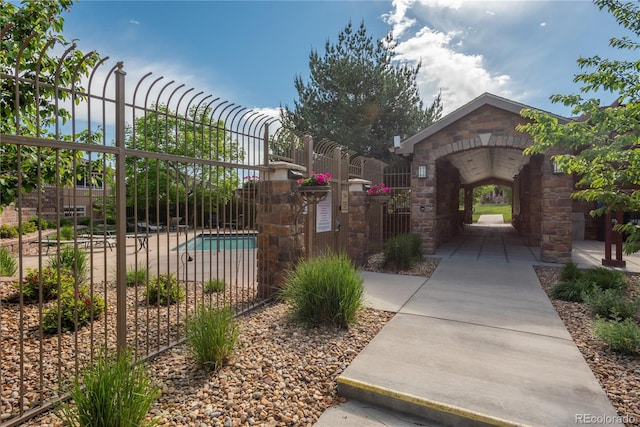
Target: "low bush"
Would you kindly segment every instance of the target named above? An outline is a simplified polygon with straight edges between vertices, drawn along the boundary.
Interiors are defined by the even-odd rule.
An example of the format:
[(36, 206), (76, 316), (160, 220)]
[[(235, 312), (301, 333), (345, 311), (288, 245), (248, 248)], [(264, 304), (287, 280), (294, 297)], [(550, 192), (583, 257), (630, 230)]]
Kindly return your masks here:
[[(154, 402), (160, 395), (160, 390), (158, 386), (154, 385), (151, 377), (145, 365), (134, 363), (130, 353), (123, 352), (119, 357), (100, 354), (93, 365), (85, 369), (80, 377), (75, 379), (69, 394), (74, 403), (65, 405), (57, 415), (68, 425), (90, 426), (95, 427), (128, 426), (134, 427), (142, 426), (147, 413), (151, 408)], [(147, 425), (155, 425), (153, 421)]]
[(70, 218), (66, 218), (64, 217), (59, 219), (59, 226), (64, 228), (65, 227), (71, 227), (73, 224), (72, 220)]
[(574, 262), (569, 262), (564, 265), (560, 273), (560, 282), (572, 282), (576, 281), (582, 277), (583, 273)]
[(145, 267), (139, 266), (136, 269), (127, 270), (126, 275), (126, 286), (131, 287), (138, 286), (146, 284), (149, 276), (148, 271)]
[(176, 276), (172, 273), (168, 273), (166, 274), (162, 274), (152, 279), (149, 283), (144, 295), (149, 304), (165, 305), (169, 305), (183, 300), (185, 296), (185, 290), (179, 286)]
[[(28, 221), (32, 223), (35, 227), (37, 229), (43, 230), (47, 228), (46, 220), (41, 219), (38, 217), (30, 217)], [(44, 224), (43, 222), (44, 220)]]
[(64, 240), (70, 240), (74, 239), (75, 234), (72, 227), (69, 225), (64, 225), (59, 231), (59, 239)]
[(220, 309), (205, 307), (201, 307), (196, 310), (193, 316), (188, 317), (185, 322), (187, 345), (190, 352), (199, 365), (213, 372), (223, 366), (231, 356), (239, 333), (239, 329), (232, 310), (226, 307)]
[(593, 267), (584, 271), (583, 274), (584, 279), (592, 283), (596, 286), (602, 289), (615, 289), (622, 290), (626, 289), (627, 283), (624, 275), (622, 272), (604, 267)]
[(3, 224), (1, 225), (0, 226), (0, 238), (17, 238), (19, 234), (17, 228), (13, 226), (11, 226), (7, 224)]
[(585, 292), (582, 297), (584, 302), (587, 304), (594, 315), (612, 319), (634, 317), (638, 309), (638, 302), (631, 302), (626, 299), (625, 295), (618, 290), (614, 289), (602, 289), (596, 286), (588, 292)]
[(550, 292), (551, 298), (558, 299), (565, 301), (578, 302), (583, 302), (583, 295), (590, 292), (593, 287), (593, 283), (581, 277), (580, 279), (573, 281), (560, 282), (553, 286)]
[(59, 256), (55, 255), (50, 258), (48, 262), (48, 267), (55, 269), (61, 268), (70, 271), (76, 278), (78, 284), (84, 284), (88, 278), (88, 261), (86, 252), (82, 249), (69, 246), (64, 246), (60, 252)]
[(58, 328), (61, 332), (74, 331), (100, 317), (104, 311), (105, 305), (104, 300), (98, 295), (91, 295), (89, 289), (84, 286), (74, 292), (73, 288), (67, 288), (60, 296), (58, 303), (46, 310), (43, 314), (42, 328), (45, 333), (53, 334), (58, 332)]
[(20, 234), (25, 235), (29, 233), (32, 233), (37, 231), (37, 227), (36, 226), (33, 222), (29, 221), (25, 221), (20, 224), (20, 225), (18, 230)]
[(294, 318), (307, 326), (330, 325), (344, 329), (354, 322), (357, 314), (363, 305), (363, 280), (360, 274), (354, 267), (346, 255), (342, 254), (337, 255), (333, 254), (301, 262), (294, 271), (290, 272), (284, 288), (279, 296), (292, 307)]
[(611, 320), (599, 318), (594, 321), (593, 331), (596, 337), (607, 344), (612, 351), (623, 354), (635, 354), (640, 352), (640, 326), (629, 318), (622, 320)]
[(205, 293), (215, 293), (224, 291), (226, 285), (224, 281), (220, 279), (211, 279), (205, 283), (204, 290)]
[(91, 218), (87, 216), (83, 216), (85, 217), (80, 217), (77, 219), (77, 223), (78, 225), (89, 226), (91, 222)]
[(8, 249), (3, 246), (0, 250), (0, 276), (14, 276), (17, 270), (17, 264), (16, 260)]
[(42, 300), (47, 301), (55, 298), (66, 291), (74, 288), (75, 279), (70, 271), (64, 268), (58, 269), (50, 267), (45, 267), (40, 274), (38, 269), (28, 268), (22, 284), (22, 292), (25, 302), (31, 302), (38, 301), (40, 294), (40, 285), (42, 285)]
[(383, 247), (384, 263), (384, 267), (397, 270), (403, 270), (410, 269), (416, 262), (421, 260), (422, 256), (422, 252), (421, 248), (422, 240), (420, 236), (416, 234), (403, 234), (394, 237), (385, 242)]

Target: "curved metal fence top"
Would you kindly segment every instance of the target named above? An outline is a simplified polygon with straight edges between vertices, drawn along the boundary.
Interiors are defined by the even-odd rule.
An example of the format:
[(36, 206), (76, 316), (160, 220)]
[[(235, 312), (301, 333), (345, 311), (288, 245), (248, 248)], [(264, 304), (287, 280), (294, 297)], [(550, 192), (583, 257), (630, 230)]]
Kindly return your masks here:
[[(55, 112), (64, 114), (53, 114), (55, 122), (44, 126), (58, 134), (70, 132), (73, 141), (78, 131), (110, 126), (114, 122), (116, 97), (115, 88), (115, 75), (119, 72), (125, 75), (124, 62), (118, 62), (108, 69), (109, 56), (102, 58), (95, 50), (81, 56), (75, 44), (68, 45), (60, 56), (55, 58), (54, 71), (43, 72), (46, 59), (53, 56), (53, 48), (57, 41), (54, 37), (48, 40), (41, 46), (37, 42), (39, 34), (34, 32), (22, 38), (12, 33), (16, 30), (11, 22), (0, 28), (0, 37), (4, 42), (5, 48), (16, 52), (16, 61), (10, 68), (0, 70), (0, 79), (13, 81), (15, 120), (14, 126), (18, 135), (31, 133), (22, 122), (21, 112), (30, 107), (39, 112), (51, 103)], [(125, 91), (125, 103), (129, 110), (125, 119), (132, 126), (136, 119), (145, 115), (161, 113), (185, 126), (189, 123), (210, 128), (224, 127), (218, 130), (234, 135), (235, 140), (243, 137), (263, 139), (269, 126), (278, 119), (259, 111), (249, 109), (168, 79), (149, 72), (139, 77), (133, 85), (127, 85)], [(20, 95), (25, 86), (32, 88), (40, 96), (31, 100)], [(70, 111), (74, 121), (69, 125), (64, 123), (65, 111)], [(110, 145), (110, 139), (105, 136), (101, 144)], [(36, 54), (26, 54), (33, 50), (35, 45), (38, 49)], [(34, 114), (32, 120), (37, 122), (39, 114)], [(74, 129), (72, 133), (67, 130), (68, 125)]]

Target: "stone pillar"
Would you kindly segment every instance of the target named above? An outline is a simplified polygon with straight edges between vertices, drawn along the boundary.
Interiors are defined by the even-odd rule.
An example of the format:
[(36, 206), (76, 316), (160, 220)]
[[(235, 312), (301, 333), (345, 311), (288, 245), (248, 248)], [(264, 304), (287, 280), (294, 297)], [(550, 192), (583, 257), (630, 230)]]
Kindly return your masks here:
[(553, 173), (553, 163), (548, 153), (544, 158), (542, 165), (542, 240), (540, 245), (541, 251), (541, 258), (543, 262), (565, 263), (571, 261), (572, 243), (572, 203), (571, 194), (573, 190), (573, 180), (571, 175), (563, 173)]
[(532, 157), (530, 161), (529, 188), (529, 202), (528, 229), (529, 233), (527, 242), (529, 246), (540, 246), (542, 237), (543, 208), (542, 210), (543, 188), (544, 173), (543, 169), (545, 161), (544, 156), (538, 155)]
[[(411, 184), (411, 218), (412, 232), (421, 236), (423, 240), (423, 247), (424, 253), (430, 255), (435, 254), (437, 244), (436, 239), (436, 229), (437, 225), (436, 212), (437, 195), (436, 190), (436, 162), (427, 156), (422, 160), (418, 160), (414, 159), (412, 163)], [(425, 178), (418, 178), (417, 171), (420, 164), (425, 165), (427, 169)]]
[(264, 178), (259, 181), (257, 199), (256, 225), (258, 232), (257, 243), (258, 293), (260, 297), (270, 296), (285, 283), (287, 272), (293, 270), (298, 262), (304, 255), (304, 224), (300, 217), (301, 207), (301, 200), (296, 191), (298, 185), (295, 179), (289, 179), (288, 170), (305, 171), (303, 166), (282, 162), (275, 162), (270, 164)]
[(365, 266), (368, 260), (369, 232), (369, 215), (370, 204), (365, 185), (371, 185), (371, 181), (360, 179), (349, 179), (349, 193), (348, 220), (349, 224), (348, 247), (348, 255), (355, 266)]

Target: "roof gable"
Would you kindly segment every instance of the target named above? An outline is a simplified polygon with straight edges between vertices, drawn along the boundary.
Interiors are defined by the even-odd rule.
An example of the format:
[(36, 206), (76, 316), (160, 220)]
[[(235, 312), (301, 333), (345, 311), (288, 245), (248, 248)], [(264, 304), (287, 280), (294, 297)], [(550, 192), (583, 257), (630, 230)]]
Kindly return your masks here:
[[(394, 151), (397, 154), (403, 154), (405, 155), (413, 153), (415, 144), (423, 141), (439, 131), (467, 116), (485, 105), (489, 105), (499, 109), (519, 115), (522, 109), (535, 109), (535, 108), (488, 93), (483, 94), (444, 117), (438, 121), (402, 142)], [(553, 116), (558, 118), (562, 122), (568, 122), (569, 119), (549, 113)]]

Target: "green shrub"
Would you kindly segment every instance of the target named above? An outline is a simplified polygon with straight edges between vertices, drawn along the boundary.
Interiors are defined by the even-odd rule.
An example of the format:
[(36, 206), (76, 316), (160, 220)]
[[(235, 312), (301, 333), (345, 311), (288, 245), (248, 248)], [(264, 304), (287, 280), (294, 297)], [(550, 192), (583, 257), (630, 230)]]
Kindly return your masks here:
[(615, 289), (622, 290), (626, 289), (627, 282), (623, 273), (619, 271), (610, 269), (605, 267), (593, 267), (584, 271), (583, 276), (585, 279), (602, 289)]
[(217, 279), (211, 279), (205, 283), (204, 290), (205, 293), (215, 293), (224, 291), (226, 285), (224, 281), (225, 280)]
[(46, 219), (38, 217), (33, 217), (29, 219), (29, 222), (33, 223), (34, 227), (38, 230), (44, 230), (48, 228), (52, 228), (48, 221)]
[(74, 405), (66, 404), (57, 415), (68, 425), (73, 426), (109, 427), (116, 426), (122, 427), (126, 426), (137, 427), (142, 425), (147, 413), (151, 408), (154, 402), (160, 395), (160, 390), (153, 382), (145, 365), (141, 364), (134, 364), (130, 353), (123, 352), (119, 357), (100, 354), (96, 359), (94, 365), (84, 370), (80, 378), (76, 378), (69, 393)]
[(638, 302), (629, 302), (621, 291), (614, 289), (602, 289), (596, 286), (588, 292), (585, 292), (582, 297), (584, 302), (587, 304), (594, 315), (612, 319), (619, 318), (626, 318), (635, 316), (638, 309)]
[(22, 289), (23, 297), (27, 302), (39, 300), (40, 286), (42, 281), (42, 295), (43, 301), (51, 300), (57, 297), (59, 293), (63, 293), (69, 289), (73, 290), (75, 281), (72, 273), (68, 270), (63, 268), (59, 270), (51, 267), (47, 267), (43, 269), (41, 275), (37, 269), (28, 268), (23, 282)]
[(70, 225), (65, 225), (60, 229), (59, 234), (61, 240), (73, 240), (75, 235), (73, 229)]
[(37, 231), (37, 227), (36, 226), (33, 222), (29, 221), (25, 221), (20, 224), (19, 230), (19, 234), (26, 235), (24, 234), (32, 233)]
[(196, 361), (207, 370), (214, 371), (220, 368), (230, 357), (239, 334), (239, 330), (232, 310), (227, 307), (220, 309), (201, 307), (196, 310), (193, 316), (188, 317), (185, 322), (187, 343), (190, 352)]
[(383, 263), (385, 268), (404, 270), (411, 268), (414, 264), (422, 258), (422, 252), (421, 248), (422, 240), (420, 236), (416, 234), (403, 234), (394, 237), (385, 242), (383, 248), (384, 261)]
[(138, 286), (146, 284), (149, 276), (148, 271), (145, 267), (140, 266), (131, 270), (127, 270), (126, 275), (126, 286), (131, 287)]
[(84, 286), (74, 293), (73, 288), (68, 288), (64, 290), (59, 299), (58, 303), (46, 310), (43, 314), (42, 328), (45, 333), (57, 333), (59, 321), (60, 330), (64, 332), (76, 330), (82, 326), (89, 323), (101, 316), (104, 311), (105, 305), (104, 300), (98, 295), (91, 295), (88, 288)]
[(299, 321), (307, 326), (328, 325), (345, 328), (354, 322), (357, 314), (363, 305), (363, 280), (360, 274), (355, 269), (345, 254), (336, 255), (332, 254), (325, 256), (301, 262), (289, 276), (280, 296), (292, 307), (294, 317)]
[(572, 282), (576, 281), (581, 278), (583, 274), (576, 264), (571, 262), (565, 264), (560, 273), (560, 282)]
[(87, 216), (83, 216), (85, 217), (80, 217), (77, 219), (77, 223), (78, 225), (89, 226), (91, 222), (91, 218)]
[(578, 302), (583, 302), (583, 295), (589, 292), (593, 289), (593, 283), (592, 283), (584, 278), (581, 278), (575, 281), (561, 282), (553, 286), (550, 292), (551, 298), (558, 299), (565, 301)]
[(629, 318), (622, 321), (618, 320), (610, 320), (599, 318), (594, 323), (593, 331), (596, 337), (607, 344), (612, 351), (624, 354), (631, 354), (638, 353), (640, 349), (640, 326)]
[(14, 238), (18, 237), (19, 233), (15, 226), (11, 226), (7, 224), (3, 224), (1, 225), (0, 226), (0, 238)]
[(68, 218), (60, 218), (59, 222), (59, 226), (64, 228), (65, 227), (71, 227), (73, 224), (72, 220)]
[(0, 276), (14, 276), (17, 270), (17, 264), (15, 259), (9, 250), (5, 247), (0, 247)]
[(77, 279), (77, 283), (82, 284), (86, 282), (88, 277), (88, 261), (86, 252), (82, 249), (69, 246), (64, 246), (60, 252), (59, 257), (56, 255), (49, 259), (48, 263), (48, 267), (55, 269), (61, 268), (67, 270), (76, 275)]
[(185, 294), (184, 290), (179, 286), (177, 279), (173, 273), (169, 273), (167, 274), (161, 274), (150, 281), (144, 295), (148, 300), (149, 304), (168, 305), (184, 300)]

